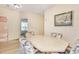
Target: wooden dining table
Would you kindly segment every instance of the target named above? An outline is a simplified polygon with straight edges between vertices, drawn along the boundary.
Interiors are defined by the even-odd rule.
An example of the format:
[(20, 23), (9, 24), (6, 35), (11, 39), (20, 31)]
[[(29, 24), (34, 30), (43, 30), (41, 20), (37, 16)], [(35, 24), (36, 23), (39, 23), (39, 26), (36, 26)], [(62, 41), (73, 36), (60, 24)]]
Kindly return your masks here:
[(31, 42), (33, 46), (42, 52), (65, 52), (66, 49), (68, 45), (68, 41), (67, 43), (65, 40), (52, 37), (48, 36), (40, 35), (34, 35), (36, 36), (32, 36), (26, 39)]

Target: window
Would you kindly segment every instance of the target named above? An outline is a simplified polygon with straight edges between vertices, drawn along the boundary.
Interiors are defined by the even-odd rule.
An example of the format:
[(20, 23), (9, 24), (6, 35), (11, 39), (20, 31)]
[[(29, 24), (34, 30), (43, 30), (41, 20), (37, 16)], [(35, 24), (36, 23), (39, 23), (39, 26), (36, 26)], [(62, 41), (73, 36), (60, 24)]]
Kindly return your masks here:
[(26, 19), (22, 19), (21, 22), (21, 33), (26, 33), (28, 30), (28, 20)]

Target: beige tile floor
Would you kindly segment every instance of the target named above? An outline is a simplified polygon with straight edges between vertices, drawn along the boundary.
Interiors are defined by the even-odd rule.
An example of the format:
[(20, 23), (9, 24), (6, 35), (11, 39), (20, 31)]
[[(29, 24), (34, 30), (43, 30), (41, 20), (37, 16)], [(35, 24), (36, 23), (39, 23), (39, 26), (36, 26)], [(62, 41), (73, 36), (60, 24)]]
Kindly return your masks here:
[(20, 53), (19, 50), (19, 43), (18, 39), (16, 40), (15, 40), (4, 42), (0, 42), (0, 53), (6, 54), (7, 53), (13, 54)]

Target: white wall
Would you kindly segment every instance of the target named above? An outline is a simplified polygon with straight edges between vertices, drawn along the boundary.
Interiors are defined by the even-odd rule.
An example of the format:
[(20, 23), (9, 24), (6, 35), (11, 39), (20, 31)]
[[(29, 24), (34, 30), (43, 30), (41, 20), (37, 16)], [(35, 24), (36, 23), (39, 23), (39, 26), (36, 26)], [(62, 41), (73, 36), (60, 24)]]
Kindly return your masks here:
[[(62, 33), (63, 34), (63, 38), (68, 41), (70, 41), (74, 39), (78, 39), (77, 38), (79, 39), (79, 5), (56, 5), (55, 7), (51, 8), (46, 11), (45, 10), (44, 17), (44, 29), (45, 27), (44, 32), (45, 35), (50, 35), (51, 32), (55, 32)], [(68, 12), (69, 11), (73, 11), (73, 26), (61, 26), (55, 27), (54, 24), (54, 15), (59, 14), (64, 12)]]
[(5, 7), (0, 6), (0, 16), (3, 16), (7, 17), (8, 23), (7, 22), (8, 30), (8, 40), (11, 40), (19, 38), (19, 35), (20, 31), (19, 33), (20, 27), (19, 28), (20, 21), (19, 12)]
[(44, 32), (44, 19), (43, 15), (38, 14), (31, 12), (21, 12), (20, 15), (21, 19), (24, 18), (28, 19), (29, 26), (28, 30), (29, 28), (29, 31), (32, 31), (36, 34), (43, 34)]

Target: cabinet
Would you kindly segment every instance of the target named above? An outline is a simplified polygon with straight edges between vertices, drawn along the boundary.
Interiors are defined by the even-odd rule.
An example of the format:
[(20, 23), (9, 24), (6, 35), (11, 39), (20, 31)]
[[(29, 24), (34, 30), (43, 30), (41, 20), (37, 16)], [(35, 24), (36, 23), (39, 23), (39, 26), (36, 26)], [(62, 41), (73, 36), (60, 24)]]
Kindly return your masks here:
[(0, 41), (7, 41), (8, 39), (8, 33), (7, 22), (7, 18), (3, 16), (0, 16)]

